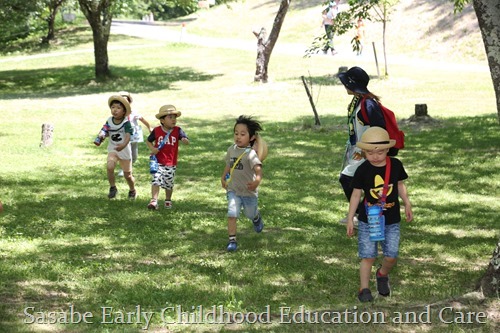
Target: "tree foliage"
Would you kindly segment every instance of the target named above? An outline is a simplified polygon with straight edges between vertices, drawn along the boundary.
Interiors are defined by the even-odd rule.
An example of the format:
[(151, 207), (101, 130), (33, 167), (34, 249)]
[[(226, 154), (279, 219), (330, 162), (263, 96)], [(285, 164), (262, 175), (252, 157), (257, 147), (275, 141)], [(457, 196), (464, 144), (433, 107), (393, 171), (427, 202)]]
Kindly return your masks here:
[[(348, 0), (349, 10), (339, 12), (334, 21), (333, 32), (336, 35), (342, 35), (355, 29), (357, 20), (359, 18), (370, 21), (381, 22), (383, 30), (383, 48), (385, 67), (385, 75), (388, 76), (388, 69), (386, 49), (386, 27), (392, 9), (400, 0)], [(326, 33), (313, 39), (311, 46), (306, 50), (305, 55), (307, 57), (317, 53), (324, 48), (325, 44), (329, 42)], [(354, 52), (359, 49), (359, 42), (354, 38), (352, 42)], [(329, 1), (328, 1), (324, 3), (325, 7)]]
[(40, 29), (41, 24), (40, 23), (39, 18), (44, 9), (44, 1), (8, 0), (0, 0), (0, 42), (4, 43), (27, 37), (31, 33)]

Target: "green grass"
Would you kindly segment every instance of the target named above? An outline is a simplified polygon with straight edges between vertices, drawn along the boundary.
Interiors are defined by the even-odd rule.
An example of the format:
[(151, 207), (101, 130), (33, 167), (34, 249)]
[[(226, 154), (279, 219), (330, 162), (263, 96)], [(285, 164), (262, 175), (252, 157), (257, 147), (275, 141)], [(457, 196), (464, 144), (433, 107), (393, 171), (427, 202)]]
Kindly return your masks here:
[[(356, 240), (345, 237), (345, 228), (337, 222), (347, 213), (347, 204), (337, 180), (346, 135), (345, 116), (349, 96), (333, 75), (340, 65), (350, 65), (347, 59), (313, 58), (276, 54), (271, 59), (272, 82), (265, 85), (252, 83), (255, 53), (146, 41), (141, 48), (123, 48), (138, 45), (139, 39), (111, 38), (110, 64), (116, 79), (107, 83), (93, 82), (93, 54), (78, 46), (79, 52), (55, 57), (19, 59), (1, 57), (0, 98), (5, 121), (0, 134), (0, 182), (5, 210), (0, 219), (0, 330), (7, 332), (141, 332), (144, 323), (102, 323), (102, 309), (112, 307), (117, 321), (119, 312), (134, 312), (137, 306), (155, 313), (148, 331), (159, 332), (409, 332), (492, 332), (498, 328), (498, 299), (480, 301), (462, 296), (474, 290), (476, 281), (482, 276), (498, 238), (499, 148), (498, 122), (489, 72), (459, 72), (422, 66), (395, 65), (389, 80), (372, 79), (370, 86), (401, 119), (412, 115), (414, 103), (428, 103), (430, 115), (440, 120), (438, 125), (420, 127), (406, 126), (407, 148), (399, 153), (410, 177), (406, 183), (414, 206), (415, 222), (402, 224), (401, 258), (392, 276), (393, 297), (386, 299), (377, 298), (373, 305), (361, 305), (355, 298), (359, 278)], [(95, 147), (91, 142), (108, 114), (107, 97), (118, 90), (132, 91), (135, 107), (153, 124), (160, 105), (172, 103), (184, 112), (179, 121), (191, 139), (190, 146), (181, 146), (174, 196), (174, 210), (147, 211), (150, 190), (146, 146), (140, 146), (141, 155), (135, 169), (139, 198), (134, 202), (126, 201), (126, 182), (118, 181), (118, 200), (107, 200), (106, 147)], [(231, 143), (234, 118), (241, 114), (251, 114), (262, 120), (270, 154), (265, 162), (260, 201), (265, 227), (263, 234), (255, 234), (250, 223), (242, 219), (238, 223), (239, 251), (229, 254), (224, 251), (227, 239), (225, 195), (219, 184), (225, 150)], [(174, 314), (168, 311), (162, 322), (160, 310), (178, 305), (188, 312), (200, 305), (207, 309), (217, 305), (232, 313), (264, 312), (269, 305), (272, 324), (258, 325), (174, 325)], [(299, 311), (301, 306), (313, 313), (328, 311), (368, 313), (385, 312), (387, 324), (280, 324), (280, 311)], [(34, 312), (69, 311), (70, 304), (79, 312), (92, 312), (94, 324), (26, 324), (25, 307), (34, 307)], [(438, 312), (448, 306), (454, 307), (455, 319), (445, 312), (446, 321), (456, 319), (457, 313), (491, 311), (486, 324), (444, 324)], [(323, 127), (314, 129), (312, 113), (299, 75), (310, 76)], [(424, 314), (429, 304), (431, 326), (424, 323), (391, 324), (398, 312)], [(39, 149), (41, 123), (54, 124), (54, 145)], [(360, 61), (368, 69), (373, 64)]]

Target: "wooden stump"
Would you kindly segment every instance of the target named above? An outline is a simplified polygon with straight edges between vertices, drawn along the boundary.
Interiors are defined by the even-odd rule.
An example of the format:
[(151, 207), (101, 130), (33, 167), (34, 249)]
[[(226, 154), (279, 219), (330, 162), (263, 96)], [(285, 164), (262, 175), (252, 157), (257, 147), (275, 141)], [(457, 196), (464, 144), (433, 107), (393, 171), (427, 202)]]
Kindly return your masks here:
[(53, 132), (54, 128), (52, 124), (46, 123), (42, 125), (42, 130), (40, 147), (46, 147), (52, 145), (53, 141)]
[(416, 104), (415, 107), (415, 116), (418, 117), (423, 117), (428, 116), (427, 105), (425, 104)]

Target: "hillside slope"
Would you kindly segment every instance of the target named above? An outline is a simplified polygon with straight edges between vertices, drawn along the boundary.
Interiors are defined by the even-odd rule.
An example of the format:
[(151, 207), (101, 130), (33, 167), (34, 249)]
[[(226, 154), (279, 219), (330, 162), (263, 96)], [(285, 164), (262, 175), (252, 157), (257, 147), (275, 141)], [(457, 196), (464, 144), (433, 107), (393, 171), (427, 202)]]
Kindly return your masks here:
[[(402, 0), (393, 8), (386, 32), (387, 50), (389, 54), (410, 56), (416, 58), (473, 62), (486, 60), (484, 48), (475, 13), (471, 5), (468, 5), (462, 13), (454, 14), (453, 5), (449, 0)], [(227, 6), (219, 6), (206, 10), (201, 10), (187, 18), (189, 31), (202, 36), (227, 37), (249, 40), (255, 40), (251, 30), (265, 27), (269, 32), (279, 6), (279, 0), (242, 0)], [(283, 25), (278, 42), (287, 43), (296, 43), (309, 46), (313, 38), (323, 33), (321, 25), (321, 15), (322, 1), (292, 0), (290, 9)], [(366, 22), (368, 48), (374, 42), (378, 51), (382, 51), (382, 22)], [(352, 52), (350, 42), (355, 32), (342, 36), (336, 36), (335, 41), (336, 46), (342, 53)], [(346, 0), (340, 2), (342, 11), (349, 9)]]

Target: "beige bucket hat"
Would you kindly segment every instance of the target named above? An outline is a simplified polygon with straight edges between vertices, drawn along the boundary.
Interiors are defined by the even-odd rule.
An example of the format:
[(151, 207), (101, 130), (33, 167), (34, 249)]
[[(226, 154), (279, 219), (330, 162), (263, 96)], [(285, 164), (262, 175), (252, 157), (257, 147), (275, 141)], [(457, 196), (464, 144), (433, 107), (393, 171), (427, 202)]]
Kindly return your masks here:
[(380, 127), (370, 127), (363, 133), (360, 141), (356, 143), (356, 146), (362, 149), (367, 150), (377, 150), (386, 149), (390, 148), (394, 146), (397, 140), (390, 139), (388, 132), (384, 129)]
[(173, 114), (177, 115), (177, 117), (179, 117), (181, 116), (181, 112), (178, 110), (177, 110), (175, 106), (171, 105), (164, 105), (159, 109), (159, 113), (155, 115), (157, 119), (160, 119), (161, 117)]
[(125, 117), (127, 117), (130, 115), (131, 111), (131, 109), (130, 104), (126, 98), (120, 95), (112, 95), (108, 100), (108, 106), (111, 106), (112, 102), (117, 101), (121, 103), (125, 106), (126, 111), (125, 113)]

